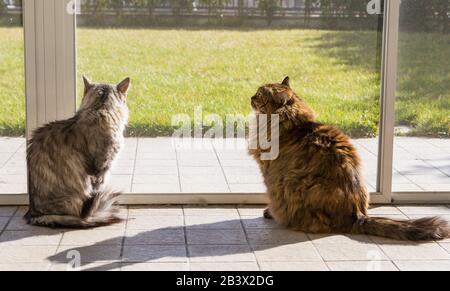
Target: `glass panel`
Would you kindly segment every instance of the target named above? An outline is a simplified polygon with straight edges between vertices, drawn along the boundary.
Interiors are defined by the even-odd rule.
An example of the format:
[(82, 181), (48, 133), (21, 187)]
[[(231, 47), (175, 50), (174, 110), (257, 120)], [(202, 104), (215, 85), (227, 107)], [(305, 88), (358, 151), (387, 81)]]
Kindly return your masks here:
[(398, 83), (396, 102), (396, 133), (394, 153), (394, 191), (450, 191), (450, 54), (450, 19), (450, 8), (449, 1), (445, 0), (429, 1), (403, 0), (401, 5), (399, 47), (399, 60)]
[(0, 194), (14, 194), (27, 192), (26, 180), (25, 145), (25, 103), (24, 70), (24, 47), (22, 23), (22, 14), (21, 1), (14, 1), (10, 0), (6, 1), (0, 0), (0, 108)]
[[(240, 1), (93, 1), (81, 1), (77, 20), (78, 66), (79, 81), (85, 73), (95, 80), (115, 82), (126, 76), (132, 77), (133, 85), (129, 98), (130, 116), (128, 135), (139, 139), (128, 139), (129, 146), (119, 163), (123, 168), (113, 172), (115, 182), (126, 191), (141, 192), (264, 192), (258, 168), (242, 149), (234, 154), (224, 154), (218, 149), (196, 155), (171, 148), (170, 139), (148, 139), (155, 137), (170, 137), (174, 131), (171, 120), (175, 114), (185, 114), (193, 120), (196, 111), (201, 116), (215, 114), (225, 120), (228, 114), (247, 116), (251, 111), (249, 99), (260, 85), (269, 82), (280, 82), (288, 74), (296, 92), (314, 108), (321, 122), (335, 124), (352, 136), (364, 160), (366, 177), (371, 191), (376, 191), (378, 144), (382, 18), (381, 1), (342, 1), (342, 5), (331, 1)], [(78, 89), (80, 100), (83, 83), (79, 82)]]

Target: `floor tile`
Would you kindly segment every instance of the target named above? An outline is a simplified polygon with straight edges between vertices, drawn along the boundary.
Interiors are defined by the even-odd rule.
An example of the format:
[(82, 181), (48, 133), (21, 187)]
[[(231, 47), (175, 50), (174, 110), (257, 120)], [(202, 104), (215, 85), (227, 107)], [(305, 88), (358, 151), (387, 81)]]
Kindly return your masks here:
[[(226, 176), (228, 183), (233, 184), (261, 184), (263, 183), (263, 179), (260, 175), (256, 174), (243, 174), (241, 175), (237, 174), (233, 174), (229, 173), (231, 174), (226, 174)], [(249, 173), (253, 173), (251, 172), (246, 172)]]
[(323, 261), (316, 249), (311, 242), (307, 241), (299, 243), (282, 245), (255, 245), (252, 247), (254, 251), (256, 257), (259, 262), (301, 262), (305, 261), (312, 262), (321, 262)]
[(178, 168), (174, 166), (145, 166), (140, 167), (136, 167), (135, 170), (135, 174), (142, 175), (178, 175)]
[(397, 267), (390, 261), (339, 261), (337, 262), (327, 262), (328, 267), (333, 271), (398, 271)]
[(147, 193), (154, 193), (158, 194), (173, 193), (179, 193), (181, 192), (179, 184), (178, 183), (176, 184), (133, 184), (132, 187), (132, 193), (140, 193), (138, 194)]
[(94, 245), (98, 246), (102, 245), (121, 245), (124, 238), (124, 232), (121, 230), (78, 230), (74, 231), (65, 232), (60, 245), (64, 246), (89, 246)]
[(217, 160), (197, 160), (193, 159), (191, 160), (179, 160), (178, 162), (181, 167), (215, 167), (220, 166), (219, 161)]
[(180, 179), (182, 186), (221, 186), (223, 185), (227, 187), (227, 184), (225, 178), (222, 174), (211, 176), (200, 176), (198, 175), (190, 177), (186, 177), (181, 174)]
[(265, 209), (266, 209), (266, 206), (238, 206), (237, 208), (240, 215), (243, 216), (261, 216), (261, 218), (263, 214)]
[(149, 185), (156, 184), (177, 184), (179, 183), (179, 179), (177, 175), (134, 175), (133, 179), (133, 183), (136, 184), (145, 184)]
[(330, 244), (315, 244), (316, 248), (325, 261), (372, 261), (387, 260), (387, 258), (382, 251), (377, 245), (368, 243), (350, 243), (346, 244), (336, 243), (332, 243)]
[(52, 263), (68, 264), (73, 263), (76, 259), (80, 259), (81, 264), (91, 263), (106, 262), (116, 261), (120, 260), (121, 252), (121, 245), (93, 245), (91, 246), (62, 246), (58, 247), (57, 253), (49, 258)]
[(310, 239), (315, 245), (320, 244), (351, 244), (370, 243), (372, 242), (371, 238), (367, 236), (363, 235), (332, 235), (312, 234), (307, 234)]
[(200, 176), (204, 177), (206, 179), (210, 178), (219, 177), (224, 178), (223, 172), (221, 167), (217, 166), (218, 167), (181, 167), (179, 168), (180, 172), (180, 177), (184, 178), (185, 179), (192, 179), (194, 182), (196, 178)]
[(26, 184), (27, 182), (27, 176), (25, 175), (1, 175), (0, 178), (0, 184)]
[(226, 182), (222, 182), (218, 184), (202, 184), (204, 185), (198, 184), (186, 184), (182, 183), (181, 188), (183, 193), (229, 193), (230, 191), (228, 186)]
[[(5, 194), (22, 194), (27, 193), (28, 189), (26, 184), (0, 184), (0, 193)], [(1, 176), (1, 172), (0, 174)]]
[(368, 213), (372, 216), (379, 215), (402, 215), (403, 213), (395, 207), (393, 206), (374, 206), (370, 208)]
[(394, 179), (393, 183), (394, 183), (392, 188), (394, 192), (419, 192), (424, 190), (419, 186), (413, 183), (403, 184), (398, 184)]
[(405, 214), (409, 216), (410, 215), (423, 215), (421, 214), (430, 215), (443, 215), (447, 214), (450, 215), (450, 209), (444, 206), (399, 206), (398, 209)]
[(414, 261), (409, 260), (407, 261), (395, 261), (395, 263), (401, 271), (450, 271), (450, 260), (440, 260), (430, 261), (432, 260)]
[(192, 229), (242, 229), (242, 225), (239, 216), (234, 217), (226, 216), (186, 216), (185, 221), (186, 227)]
[(186, 229), (187, 240), (188, 244), (193, 245), (213, 244), (214, 245), (227, 245), (248, 244), (243, 230), (239, 229), (229, 229), (225, 230), (219, 229)]
[(31, 271), (36, 271), (38, 272), (45, 271), (49, 270), (50, 266), (50, 263), (15, 263), (5, 264), (1, 263), (0, 266), (0, 272), (13, 272), (18, 271), (16, 272)]
[(141, 157), (139, 154), (136, 158), (136, 164), (135, 166), (136, 170), (141, 169), (147, 168), (164, 167), (170, 167), (175, 168), (177, 167), (177, 163), (176, 159), (159, 159), (153, 160), (155, 159), (148, 160), (150, 159), (143, 159), (146, 157)]
[(127, 192), (131, 192), (131, 185), (133, 176), (131, 175), (112, 175), (108, 178), (107, 179), (106, 184), (108, 188), (112, 189), (115, 191), (121, 191), (127, 193)]
[(26, 222), (24, 218), (19, 216), (16, 216), (12, 218), (8, 226), (7, 225), (7, 230), (34, 230), (38, 231), (42, 229), (42, 227), (35, 226), (29, 225)]
[(442, 243), (441, 242), (439, 243), (442, 248), (444, 248), (450, 255), (450, 242), (446, 243), (448, 242)]
[(112, 175), (132, 175), (134, 171), (134, 160), (117, 160), (113, 165), (111, 172)]
[(10, 218), (8, 217), (0, 217), (0, 231), (2, 231), (6, 226)]
[(210, 160), (217, 161), (218, 158), (214, 152), (207, 152), (205, 153), (179, 153), (176, 157), (180, 160)]
[(182, 216), (183, 212), (182, 207), (164, 206), (154, 206), (148, 207), (150, 206), (131, 206), (129, 209), (129, 217), (142, 216)]
[(9, 245), (0, 247), (0, 261), (2, 264), (6, 264), (15, 263), (13, 264), (22, 263), (46, 263), (48, 258), (55, 254), (58, 246), (12, 246)]
[(235, 272), (244, 271), (259, 271), (259, 269), (256, 263), (246, 263), (241, 262), (239, 263), (191, 263), (190, 266), (190, 270), (193, 271), (231, 271)]
[(4, 231), (0, 237), (0, 246), (6, 246), (4, 245), (15, 246), (58, 246), (60, 242), (63, 235), (62, 231), (46, 229), (44, 229), (37, 231)]
[(154, 165), (158, 162), (155, 161), (159, 161), (161, 160), (166, 162), (159, 162), (159, 164), (164, 165), (168, 164), (171, 165), (177, 164), (172, 161), (176, 161), (176, 153), (174, 152), (158, 153), (150, 153), (146, 152), (144, 153), (139, 151), (137, 154), (136, 163), (136, 165), (142, 166), (149, 165)]
[(187, 216), (223, 216), (236, 217), (238, 214), (237, 209), (234, 207), (199, 207), (185, 206), (184, 209), (184, 214)]
[(51, 271), (120, 271), (121, 267), (121, 266), (120, 262), (116, 262), (112, 261), (114, 262), (103, 262), (99, 263), (95, 262), (85, 263), (80, 266), (76, 266), (71, 264), (63, 263), (56, 263), (51, 265), (50, 270)]
[(320, 261), (316, 261), (318, 262), (260, 262), (260, 265), (261, 271), (328, 271), (328, 269), (325, 263)]
[(393, 243), (389, 244), (379, 244), (379, 246), (388, 257), (392, 260), (450, 260), (450, 254), (447, 252), (440, 246), (436, 243)]
[(125, 244), (128, 245), (185, 245), (185, 237), (183, 228), (179, 227), (181, 228), (169, 229), (143, 230), (133, 230), (129, 229), (126, 233)]
[(189, 271), (189, 267), (188, 263), (122, 263), (121, 271), (175, 271), (184, 272)]
[(127, 225), (128, 229), (134, 229), (151, 230), (160, 229), (175, 228), (179, 228), (184, 226), (184, 221), (182, 216), (136, 216), (129, 219)]
[[(277, 229), (284, 228), (274, 220), (267, 219), (261, 216), (242, 216), (242, 218), (241, 218), (245, 228), (250, 229)], [(262, 212), (264, 210), (260, 210), (262, 214)]]
[(231, 184), (229, 185), (231, 192), (236, 193), (266, 193), (267, 190), (265, 185), (261, 183), (257, 183), (255, 184)]
[(188, 247), (189, 257), (191, 262), (251, 262), (256, 261), (254, 255), (252, 251), (248, 245), (191, 245)]
[(187, 262), (187, 258), (186, 247), (183, 245), (147, 245), (143, 246), (135, 245), (125, 245), (124, 248), (123, 261), (126, 262)]
[(308, 241), (307, 235), (301, 232), (291, 230), (283, 229), (247, 229), (248, 242), (252, 245), (260, 245), (265, 244), (269, 245), (282, 244), (290, 244)]

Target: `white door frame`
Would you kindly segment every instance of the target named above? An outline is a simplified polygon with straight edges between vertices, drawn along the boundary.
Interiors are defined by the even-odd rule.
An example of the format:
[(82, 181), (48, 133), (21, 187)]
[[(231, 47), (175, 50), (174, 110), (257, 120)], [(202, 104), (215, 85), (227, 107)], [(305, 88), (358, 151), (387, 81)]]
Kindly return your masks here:
[(67, 13), (67, 5), (72, 2), (69, 0), (23, 0), (23, 14), (25, 49), (25, 74), (27, 113), (27, 137), (37, 127), (48, 122), (73, 116), (76, 109), (76, 44), (75, 40), (76, 20), (74, 14)]
[[(73, 0), (23, 0), (23, 12), (25, 40), (25, 70), (27, 113), (27, 137), (34, 128), (47, 122), (72, 116), (76, 108), (76, 18), (75, 13), (68, 13)], [(380, 138), (377, 192), (371, 195), (372, 202), (377, 204), (404, 203), (450, 203), (450, 192), (392, 192), (395, 108), (395, 101), (397, 82), (397, 70), (400, 0), (385, 0), (385, 9), (384, 20), (381, 95)], [(171, 194), (134, 194), (123, 195), (122, 202), (126, 204), (258, 204), (268, 203), (265, 193), (219, 194), (206, 193), (202, 194), (195, 193)], [(27, 194), (0, 195), (0, 204), (28, 204)]]

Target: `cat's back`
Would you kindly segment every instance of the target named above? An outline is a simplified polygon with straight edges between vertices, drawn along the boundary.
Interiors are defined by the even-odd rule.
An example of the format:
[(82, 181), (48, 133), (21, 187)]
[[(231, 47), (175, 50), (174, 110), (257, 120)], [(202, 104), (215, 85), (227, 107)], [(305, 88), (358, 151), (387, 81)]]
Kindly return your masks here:
[(52, 152), (55, 154), (60, 151), (68, 144), (73, 144), (76, 140), (81, 141), (83, 137), (76, 133), (77, 116), (76, 116), (69, 119), (51, 122), (33, 131), (32, 136), (28, 144), (27, 152), (28, 154), (28, 159), (35, 155), (47, 153), (51, 154)]
[(341, 167), (348, 163), (353, 167), (357, 168), (360, 164), (360, 159), (356, 149), (351, 142), (349, 137), (335, 126), (311, 122), (293, 129), (288, 135), (281, 138), (280, 143), (280, 157), (289, 160), (293, 161), (295, 165), (300, 164), (314, 166), (314, 163), (321, 166), (318, 168), (329, 167)]

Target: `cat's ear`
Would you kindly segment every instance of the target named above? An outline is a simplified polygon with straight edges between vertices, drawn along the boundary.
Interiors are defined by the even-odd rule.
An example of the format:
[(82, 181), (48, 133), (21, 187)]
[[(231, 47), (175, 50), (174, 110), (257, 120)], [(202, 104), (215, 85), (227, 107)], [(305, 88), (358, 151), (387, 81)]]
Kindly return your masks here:
[(290, 79), (291, 78), (287, 77), (282, 81), (282, 85), (284, 85), (288, 87), (290, 87)]
[(87, 76), (83, 76), (84, 86), (84, 94), (86, 94), (94, 85), (94, 84)]
[(121, 93), (126, 96), (127, 95), (130, 88), (131, 82), (130, 78), (126, 78), (117, 85), (117, 90)]

